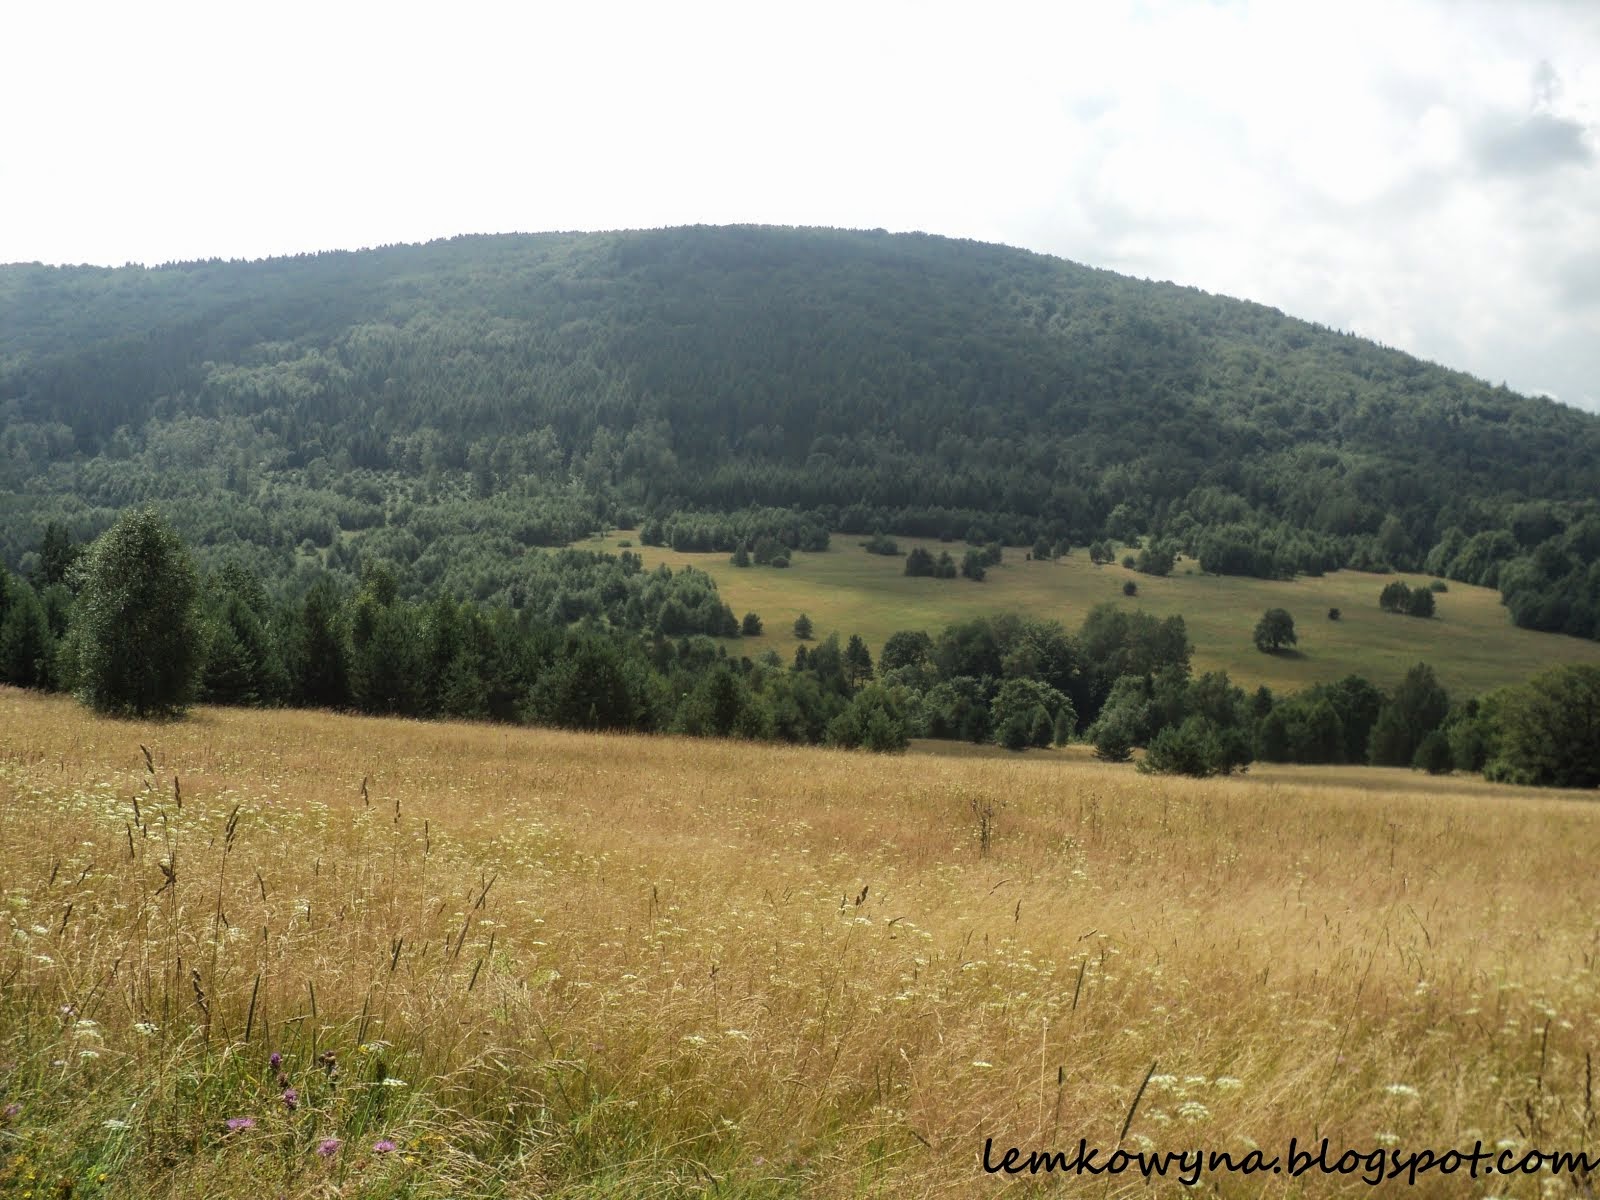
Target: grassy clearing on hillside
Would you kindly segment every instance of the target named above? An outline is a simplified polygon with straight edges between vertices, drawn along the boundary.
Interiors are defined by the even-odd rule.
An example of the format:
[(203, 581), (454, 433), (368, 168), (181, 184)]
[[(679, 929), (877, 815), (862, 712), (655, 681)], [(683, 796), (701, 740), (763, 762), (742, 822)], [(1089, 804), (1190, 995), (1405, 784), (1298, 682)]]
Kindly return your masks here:
[[(1589, 799), (1377, 771), (1259, 770), (1242, 779), (1167, 782), (1060, 753), (882, 758), (805, 749), (208, 708), (168, 726), (93, 719), (67, 700), (0, 689), (0, 856), (5, 934), (0, 959), (0, 1192), (76, 1196), (968, 1196), (979, 1191), (984, 1138), (1029, 1149), (1113, 1146), (1152, 1062), (1124, 1147), (1282, 1154), (1290, 1137), (1360, 1149), (1585, 1148), (1594, 1136), (1588, 1065), (1600, 1023), (1598, 809)], [(1370, 1195), (1356, 1177), (1287, 1177), (1206, 1177), (1229, 1196)], [(1431, 1175), (1407, 1195), (1539, 1197), (1539, 1177), (1470, 1184)], [(1068, 1182), (1074, 1196), (1182, 1195), (1181, 1186), (1126, 1177)], [(977, 813), (993, 809), (993, 851), (980, 855)]]
[[(1426, 620), (1385, 613), (1377, 605), (1382, 586), (1398, 577), (1412, 586), (1426, 586), (1430, 577), (1341, 571), (1319, 578), (1273, 581), (1201, 574), (1193, 560), (1182, 560), (1169, 578), (1145, 576), (1117, 565), (1093, 566), (1082, 549), (1057, 562), (1026, 562), (1022, 548), (1006, 548), (1005, 562), (982, 582), (904, 577), (904, 558), (866, 554), (859, 537), (836, 533), (830, 552), (794, 554), (789, 569), (734, 568), (726, 554), (691, 554), (640, 545), (633, 530), (582, 544), (616, 552), (619, 541), (630, 540), (647, 567), (692, 565), (711, 574), (735, 614), (756, 610), (766, 623), (762, 638), (737, 640), (741, 653), (753, 656), (770, 647), (793, 656), (792, 622), (802, 610), (812, 617), (817, 635), (860, 633), (876, 654), (890, 634), (906, 628), (936, 632), (956, 620), (1013, 611), (1057, 620), (1073, 631), (1093, 606), (1107, 600), (1162, 616), (1183, 615), (1195, 652), (1196, 670), (1226, 669), (1236, 683), (1288, 692), (1357, 672), (1388, 689), (1420, 660), (1430, 664), (1451, 694), (1472, 695), (1525, 680), (1542, 669), (1573, 662), (1600, 663), (1600, 643), (1525, 630), (1512, 625), (1496, 591), (1453, 582), (1438, 598), (1438, 618)], [(1253, 648), (1253, 626), (1269, 607), (1284, 607), (1294, 617), (1299, 643), (1293, 652), (1268, 656)], [(959, 561), (961, 547), (924, 539), (897, 538), (902, 552), (916, 545), (950, 550)], [(1139, 585), (1136, 598), (1122, 596), (1123, 584), (1130, 579)], [(1335, 606), (1343, 612), (1338, 622), (1326, 616)]]

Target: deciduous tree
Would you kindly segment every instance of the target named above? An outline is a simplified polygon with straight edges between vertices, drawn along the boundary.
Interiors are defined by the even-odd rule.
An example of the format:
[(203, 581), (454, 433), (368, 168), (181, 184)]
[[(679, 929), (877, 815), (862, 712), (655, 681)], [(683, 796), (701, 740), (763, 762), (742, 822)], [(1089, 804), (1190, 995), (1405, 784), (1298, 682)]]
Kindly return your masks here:
[(196, 615), (197, 577), (185, 545), (152, 507), (128, 512), (90, 546), (81, 563), (79, 592), (71, 634), (76, 657), (78, 696), (97, 711), (144, 716), (177, 714), (185, 710), (194, 697), (202, 648)]
[(1292, 616), (1283, 608), (1272, 608), (1265, 611), (1255, 627), (1253, 637), (1256, 648), (1262, 652), (1274, 653), (1284, 647), (1297, 644), (1297, 637)]

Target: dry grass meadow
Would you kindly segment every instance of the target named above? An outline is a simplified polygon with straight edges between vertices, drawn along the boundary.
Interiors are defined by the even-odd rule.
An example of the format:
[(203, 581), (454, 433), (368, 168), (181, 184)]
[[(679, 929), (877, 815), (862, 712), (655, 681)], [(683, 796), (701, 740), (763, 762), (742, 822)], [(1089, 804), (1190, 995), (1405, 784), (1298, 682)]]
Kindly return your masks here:
[[(1067, 751), (998, 756), (914, 752), (902, 757), (285, 713), (203, 710), (173, 725), (94, 719), (69, 701), (0, 689), (0, 1194), (37, 1197), (909, 1196), (1193, 1194), (1171, 1179), (1000, 1177), (980, 1169), (984, 1138), (1029, 1149), (1114, 1147), (1151, 1064), (1123, 1148), (1282, 1153), (1291, 1137), (1344, 1149), (1595, 1148), (1591, 1060), (1600, 1038), (1600, 809), (1588, 798), (1365, 770), (1264, 769), (1212, 782), (1156, 780)], [(1217, 1175), (1195, 1191), (1225, 1196), (1592, 1196), (1568, 1179), (1439, 1177), (1371, 1189), (1356, 1176)], [(982, 812), (992, 811), (989, 853), (979, 845)]]

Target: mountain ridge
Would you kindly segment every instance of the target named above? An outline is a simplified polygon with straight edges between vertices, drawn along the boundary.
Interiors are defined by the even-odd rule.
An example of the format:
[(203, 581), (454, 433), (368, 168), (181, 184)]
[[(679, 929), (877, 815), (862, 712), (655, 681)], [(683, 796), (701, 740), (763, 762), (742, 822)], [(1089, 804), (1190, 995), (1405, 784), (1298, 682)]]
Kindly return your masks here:
[[(1590, 411), (1544, 391), (1519, 391), (1451, 364), (1391, 345), (1380, 338), (1303, 317), (1269, 303), (1164, 277), (1123, 272), (1020, 245), (916, 230), (890, 232), (883, 228), (737, 223), (722, 225), (698, 223), (678, 226), (648, 226), (587, 230), (510, 231), (487, 233), (464, 233), (416, 241), (399, 241), (352, 248), (338, 247), (254, 257), (210, 257), (142, 264), (44, 263), (36, 260), (0, 263), (0, 277), (9, 271), (67, 272), (101, 276), (132, 272), (183, 272), (206, 268), (270, 267), (312, 260), (352, 258), (395, 251), (417, 251), (469, 242), (517, 241), (539, 239), (627, 237), (686, 231), (738, 231), (852, 235), (897, 238), (918, 238), (1025, 255), (1130, 282), (1170, 288), (1202, 297), (1258, 308), (1270, 316), (1308, 326), (1311, 330), (1358, 338), (1380, 350), (1404, 356), (1488, 388), (1493, 388), (1589, 415)], [(4, 346), (7, 331), (0, 326), (0, 347)]]
[[(1171, 540), (1225, 573), (1281, 574), (1347, 565), (1423, 570), (1496, 586), (1506, 564), (1528, 558), (1519, 587), (1539, 603), (1511, 605), (1520, 622), (1589, 635), (1596, 629), (1591, 521), (1600, 487), (1600, 416), (1505, 388), (1264, 306), (1175, 283), (1140, 280), (1028, 250), (933, 235), (768, 226), (693, 226), (639, 232), (476, 235), (371, 250), (144, 268), (0, 267), (0, 484), (102, 510), (137, 499), (199, 500), (203, 478), (240, 498), (267, 482), (301, 494), (379, 489), (387, 525), (403, 481), (470, 476), (472, 498), (555, 510), (530, 542), (565, 541), (593, 527), (678, 514), (790, 510), (832, 527), (1017, 540), (1144, 536)], [(241, 539), (281, 554), (302, 539), (271, 531)], [(36, 531), (49, 503), (18, 513)], [(170, 478), (178, 465), (197, 474), (187, 490)], [(9, 540), (0, 549), (13, 562), (26, 548)], [(1458, 565), (1462, 544), (1487, 538)]]

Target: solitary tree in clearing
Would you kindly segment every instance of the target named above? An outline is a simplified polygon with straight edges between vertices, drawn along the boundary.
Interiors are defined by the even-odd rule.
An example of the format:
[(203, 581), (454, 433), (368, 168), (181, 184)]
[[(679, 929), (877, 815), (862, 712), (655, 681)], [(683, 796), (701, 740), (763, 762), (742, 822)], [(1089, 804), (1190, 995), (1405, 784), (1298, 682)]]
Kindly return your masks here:
[(1411, 590), (1402, 580), (1395, 580), (1385, 585), (1380, 594), (1380, 606), (1384, 611), (1402, 613), (1406, 611), (1411, 597)]
[(1268, 653), (1274, 653), (1286, 646), (1297, 644), (1297, 637), (1292, 616), (1283, 608), (1273, 608), (1266, 611), (1256, 625), (1254, 632), (1254, 643), (1258, 650)]

